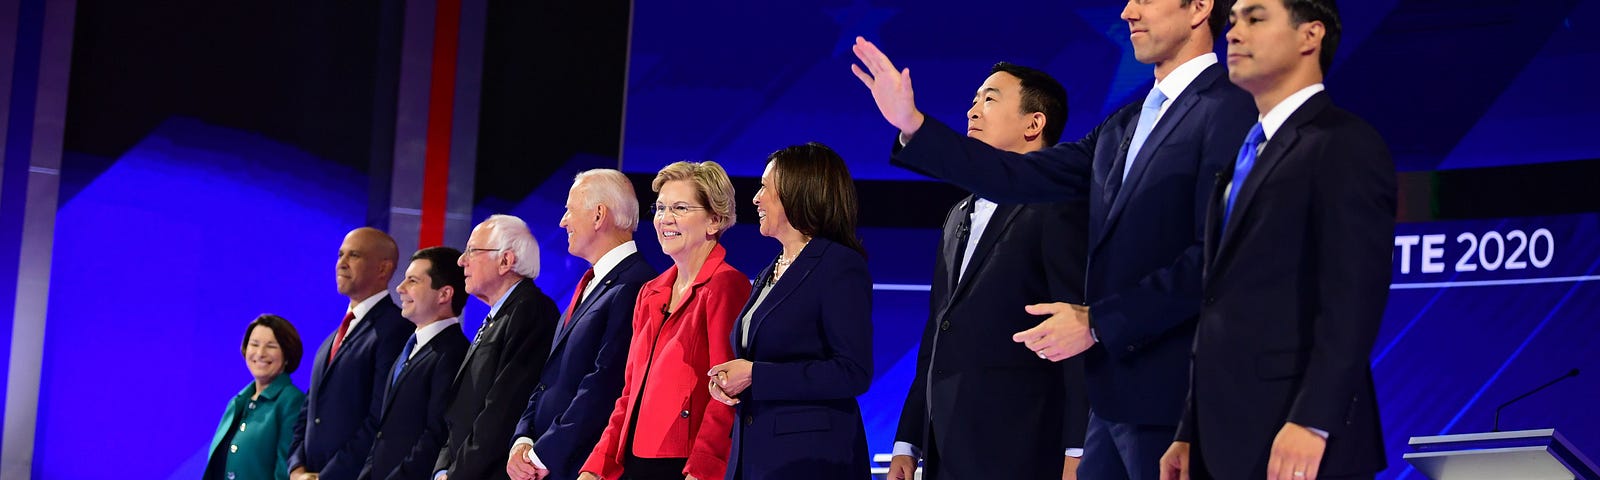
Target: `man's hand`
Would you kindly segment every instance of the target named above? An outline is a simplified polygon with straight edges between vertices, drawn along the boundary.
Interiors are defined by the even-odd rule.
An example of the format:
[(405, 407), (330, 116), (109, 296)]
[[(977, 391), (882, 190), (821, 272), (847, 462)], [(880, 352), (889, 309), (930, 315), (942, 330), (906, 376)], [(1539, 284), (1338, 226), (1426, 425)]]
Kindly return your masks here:
[(916, 461), (912, 456), (906, 455), (897, 455), (892, 457), (886, 479), (889, 480), (914, 480), (916, 467)]
[(1080, 462), (1080, 458), (1068, 456), (1064, 457), (1064, 463), (1062, 475), (1062, 480), (1077, 480), (1077, 469)]
[(539, 469), (528, 460), (527, 453), (531, 450), (532, 446), (524, 443), (514, 445), (509, 456), (506, 468), (508, 476), (514, 480), (538, 480), (544, 476), (538, 473)]
[(434, 480), (447, 480), (447, 473), (443, 472), (439, 472), (434, 478)]
[(915, 107), (909, 69), (898, 70), (885, 54), (872, 43), (858, 36), (852, 48), (861, 65), (851, 64), (851, 70), (869, 89), (881, 113), (887, 121), (900, 130), (904, 138), (909, 139), (923, 123), (925, 117)]
[(1087, 306), (1056, 302), (1056, 303), (1028, 305), (1024, 309), (1031, 315), (1050, 315), (1036, 327), (1014, 334), (1013, 341), (1023, 344), (1042, 358), (1054, 361), (1059, 361), (1081, 353), (1093, 345), (1094, 341), (1089, 329), (1089, 314)]
[(1326, 439), (1302, 426), (1288, 421), (1277, 435), (1273, 443), (1267, 471), (1269, 480), (1311, 480), (1316, 478), (1326, 445)]
[(1189, 480), (1190, 476), (1190, 442), (1173, 442), (1169, 448), (1160, 460), (1160, 480)]

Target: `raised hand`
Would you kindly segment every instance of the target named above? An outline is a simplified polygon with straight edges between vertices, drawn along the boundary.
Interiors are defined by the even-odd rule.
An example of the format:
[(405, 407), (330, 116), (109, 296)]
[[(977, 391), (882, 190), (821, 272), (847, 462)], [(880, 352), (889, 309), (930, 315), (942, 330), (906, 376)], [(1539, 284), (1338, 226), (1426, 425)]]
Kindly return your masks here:
[(881, 113), (888, 122), (900, 130), (904, 138), (909, 139), (922, 124), (925, 116), (915, 108), (909, 68), (902, 70), (897, 69), (887, 56), (872, 43), (859, 36), (852, 48), (861, 65), (851, 64), (851, 70), (869, 89)]

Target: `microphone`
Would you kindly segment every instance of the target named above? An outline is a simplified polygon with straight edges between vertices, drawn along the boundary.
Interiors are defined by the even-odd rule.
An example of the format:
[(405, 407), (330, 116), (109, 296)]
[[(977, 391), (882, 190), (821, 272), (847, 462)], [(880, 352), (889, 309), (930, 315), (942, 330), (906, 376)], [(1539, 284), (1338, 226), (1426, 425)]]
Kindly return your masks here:
[(1569, 372), (1527, 392), (1501, 404), (1495, 410), (1492, 432), (1499, 432), (1500, 412), (1505, 408), (1510, 405), (1534, 394), (1550, 386), (1569, 378), (1579, 375), (1579, 369), (1573, 368)]

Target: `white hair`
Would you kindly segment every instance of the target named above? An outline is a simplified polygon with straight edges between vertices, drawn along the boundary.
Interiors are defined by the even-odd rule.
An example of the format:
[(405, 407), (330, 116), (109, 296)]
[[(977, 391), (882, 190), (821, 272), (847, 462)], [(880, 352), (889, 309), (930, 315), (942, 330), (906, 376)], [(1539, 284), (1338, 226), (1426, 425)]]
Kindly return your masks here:
[(511, 215), (495, 214), (478, 225), (491, 229), (488, 240), (494, 251), (490, 252), (491, 257), (497, 260), (502, 256), (504, 251), (512, 251), (515, 255), (516, 260), (511, 269), (517, 274), (528, 279), (537, 279), (540, 268), (539, 246), (523, 219)]
[(592, 209), (603, 203), (611, 213), (612, 220), (614, 225), (629, 232), (636, 231), (640, 214), (640, 205), (630, 180), (622, 172), (612, 169), (592, 169), (579, 173), (574, 179), (573, 188), (583, 185), (585, 190), (582, 200), (583, 208)]

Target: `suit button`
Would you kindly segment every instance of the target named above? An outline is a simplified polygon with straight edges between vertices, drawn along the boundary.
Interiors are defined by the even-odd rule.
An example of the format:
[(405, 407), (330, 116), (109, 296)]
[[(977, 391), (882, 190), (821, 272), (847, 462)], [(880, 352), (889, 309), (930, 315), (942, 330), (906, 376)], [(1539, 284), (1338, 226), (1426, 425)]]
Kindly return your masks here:
[(379, 432), (375, 434), (375, 439), (381, 439), (382, 437), (382, 432)]
[(687, 410), (682, 410), (680, 413), (680, 417), (683, 418), (690, 418), (690, 412)]
[(234, 480), (235, 478), (235, 473), (233, 472), (228, 472), (227, 475), (227, 479), (230, 480)]
[(245, 423), (241, 423), (239, 429), (240, 432), (244, 432), (246, 429), (246, 425)]
[(314, 420), (314, 424), (320, 424), (320, 418), (315, 418)]
[(252, 410), (256, 408), (256, 403), (254, 402), (250, 402), (248, 405), (248, 409), (250, 409)]
[(747, 415), (744, 418), (744, 422), (746, 426), (753, 425), (753, 416)]
[(547, 387), (543, 384), (538, 384), (536, 388), (537, 391), (544, 391)]
[(239, 450), (238, 449), (237, 445), (230, 445), (230, 453), (235, 453)]
[(940, 329), (943, 331), (947, 331), (949, 330), (951, 325), (949, 321), (948, 320), (941, 322)]
[(1135, 352), (1137, 349), (1137, 347), (1133, 345), (1130, 345), (1126, 347), (1126, 351), (1131, 352)]

